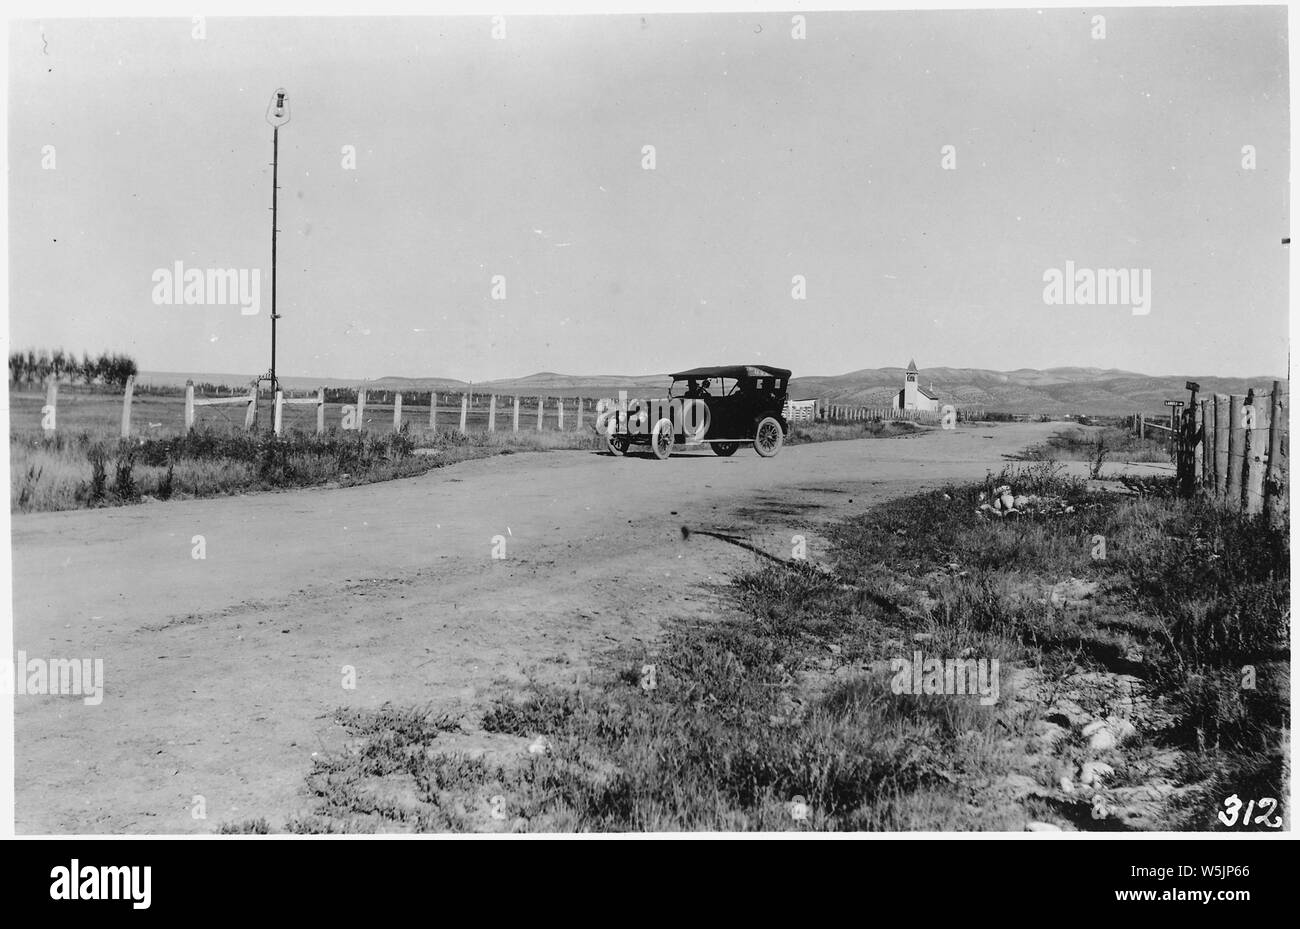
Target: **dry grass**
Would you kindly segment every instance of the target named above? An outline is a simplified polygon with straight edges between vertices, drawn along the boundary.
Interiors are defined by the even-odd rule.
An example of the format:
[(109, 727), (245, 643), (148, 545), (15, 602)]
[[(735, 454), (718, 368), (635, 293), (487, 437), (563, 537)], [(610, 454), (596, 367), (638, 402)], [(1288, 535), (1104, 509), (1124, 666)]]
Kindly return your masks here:
[(786, 438), (787, 444), (794, 445), (815, 442), (849, 440), (867, 438), (887, 438), (896, 436), (913, 434), (928, 428), (908, 421), (864, 421), (842, 424), (835, 424), (819, 422), (794, 424)]
[(1096, 465), (1100, 456), (1101, 461), (1156, 462), (1167, 462), (1171, 461), (1167, 435), (1162, 433), (1156, 438), (1140, 438), (1123, 427), (1077, 426), (1052, 435), (1045, 443), (1026, 450), (1023, 457), (1030, 460), (1087, 461)]
[(16, 512), (36, 512), (217, 496), (276, 489), (331, 484), (345, 486), (411, 476), (456, 462), (509, 452), (505, 445), (430, 441), (424, 446), (437, 454), (415, 454), (415, 445), (406, 434), (367, 436), (358, 433), (283, 436), (193, 432), (186, 438), (121, 440), (102, 439), (86, 433), (42, 438), (11, 437), (11, 509)]

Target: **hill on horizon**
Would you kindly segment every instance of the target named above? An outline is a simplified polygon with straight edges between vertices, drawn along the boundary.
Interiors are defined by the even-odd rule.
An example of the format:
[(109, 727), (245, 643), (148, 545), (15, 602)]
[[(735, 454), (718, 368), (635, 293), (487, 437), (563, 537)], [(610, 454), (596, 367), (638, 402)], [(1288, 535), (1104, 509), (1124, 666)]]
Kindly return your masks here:
[[(1187, 380), (1199, 382), (1202, 394), (1244, 394), (1252, 387), (1258, 395), (1270, 391), (1274, 376), (1239, 378), (1173, 375), (1155, 376), (1117, 369), (1066, 366), (1041, 370), (1024, 368), (1008, 371), (944, 367), (920, 369), (920, 384), (937, 392), (941, 403), (996, 412), (1066, 414), (1124, 414), (1138, 411), (1166, 415), (1165, 399), (1188, 399), (1184, 385)], [(370, 380), (329, 378), (283, 377), (281, 382), (290, 389), (308, 389), (323, 385), (405, 391), (462, 390), (562, 397), (612, 395), (622, 390), (660, 393), (670, 384), (670, 375), (568, 375), (552, 372), (539, 372), (525, 376), (470, 383), (456, 379), (435, 377), (386, 377)], [(863, 369), (833, 376), (792, 377), (790, 394), (793, 399), (819, 399), (832, 403), (866, 406), (887, 406), (903, 385), (905, 369), (901, 367)], [(242, 387), (252, 375), (141, 372), (140, 382), (182, 387), (186, 380)]]
[[(920, 370), (919, 383), (939, 394), (940, 402), (992, 411), (1035, 413), (1125, 414), (1139, 411), (1167, 415), (1166, 399), (1187, 399), (1186, 381), (1199, 382), (1202, 396), (1213, 393), (1244, 394), (1253, 387), (1258, 394), (1270, 390), (1274, 377), (1231, 378), (1190, 375), (1153, 376), (1131, 371), (1085, 367), (1061, 367), (1042, 370), (1024, 369), (1003, 372), (980, 369), (938, 367)], [(871, 406), (888, 405), (903, 385), (905, 369), (898, 367), (857, 371), (834, 377), (792, 378), (791, 396), (798, 398), (822, 397), (832, 402)]]

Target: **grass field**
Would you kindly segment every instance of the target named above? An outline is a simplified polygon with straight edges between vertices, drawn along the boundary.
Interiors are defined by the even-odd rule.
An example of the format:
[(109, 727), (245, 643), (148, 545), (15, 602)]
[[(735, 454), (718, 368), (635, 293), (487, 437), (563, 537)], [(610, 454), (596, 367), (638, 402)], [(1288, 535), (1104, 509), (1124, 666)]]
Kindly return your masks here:
[[(536, 747), (504, 762), (439, 751), (439, 736), (463, 722), (416, 706), (341, 711), (336, 718), (352, 734), (351, 748), (316, 759), (307, 784), (313, 812), (280, 825), (254, 820), (224, 825), (224, 831), (1023, 830), (1031, 821), (1076, 830), (1220, 830), (1224, 799), (1286, 797), (1285, 734), (1289, 727), (1288, 534), (1206, 502), (1099, 495), (1047, 464), (894, 501), (832, 529), (832, 564), (764, 560), (730, 587), (734, 609), (713, 621), (676, 623), (652, 647), (608, 653), (592, 683), (570, 688), (538, 685), (502, 695), (476, 724)], [(890, 660), (918, 651), (935, 656), (999, 659), (1001, 691), (991, 707), (970, 696), (896, 694)], [(1036, 500), (1019, 518), (991, 518), (977, 508), (992, 486), (1005, 483)]]

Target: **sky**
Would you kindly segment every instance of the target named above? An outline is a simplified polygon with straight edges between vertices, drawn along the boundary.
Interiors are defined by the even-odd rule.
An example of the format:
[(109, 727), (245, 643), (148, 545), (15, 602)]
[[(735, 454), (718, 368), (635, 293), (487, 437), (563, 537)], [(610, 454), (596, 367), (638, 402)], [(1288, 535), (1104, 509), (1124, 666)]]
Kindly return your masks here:
[[(129, 351), (143, 370), (264, 373), (270, 365), (271, 127), (264, 116), (275, 88), (289, 90), (291, 121), (279, 131), (278, 374), (315, 377), (443, 376), (476, 381), (537, 373), (646, 374), (717, 363), (770, 363), (810, 376), (905, 364), (1006, 369), (1086, 366), (1183, 375), (1285, 375), (1288, 361), (1289, 112), (1285, 7), (807, 13), (801, 40), (789, 13), (619, 16), (231, 19), (164, 18), (12, 22), (9, 49), (9, 329), (12, 346)], [(156, 273), (183, 267), (260, 273), (262, 306), (251, 316), (236, 305), (159, 304)], [(1151, 276), (1148, 313), (1124, 305), (1048, 304), (1045, 274), (1074, 269), (1137, 269)]]

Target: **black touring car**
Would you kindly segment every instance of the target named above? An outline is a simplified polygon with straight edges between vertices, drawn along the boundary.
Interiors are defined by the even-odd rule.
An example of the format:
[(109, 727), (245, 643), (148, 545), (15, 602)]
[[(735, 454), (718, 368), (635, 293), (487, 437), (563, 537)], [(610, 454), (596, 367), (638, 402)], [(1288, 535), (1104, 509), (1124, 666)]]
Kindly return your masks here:
[(788, 396), (790, 370), (762, 365), (734, 365), (697, 368), (672, 374), (672, 384), (667, 397), (650, 400), (627, 400), (624, 393), (618, 401), (602, 400), (598, 408), (597, 430), (605, 435), (608, 449), (615, 455), (625, 455), (633, 445), (647, 445), (656, 458), (666, 459), (675, 445), (710, 445), (717, 456), (732, 456), (741, 444), (752, 444), (759, 456), (772, 457), (781, 449), (788, 426), (783, 414)]

